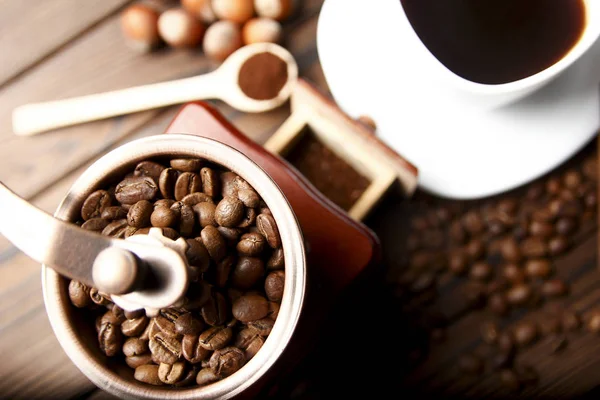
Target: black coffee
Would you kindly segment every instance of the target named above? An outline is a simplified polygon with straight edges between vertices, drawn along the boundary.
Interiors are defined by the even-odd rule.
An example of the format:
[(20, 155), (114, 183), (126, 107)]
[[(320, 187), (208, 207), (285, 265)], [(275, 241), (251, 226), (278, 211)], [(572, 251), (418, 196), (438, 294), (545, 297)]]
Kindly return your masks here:
[(586, 21), (585, 6), (583, 0), (401, 0), (403, 6), (408, 18), (417, 34), (432, 54), (443, 64), (457, 75), (474, 82), (486, 84), (499, 84), (511, 82), (533, 75), (551, 66), (561, 59), (577, 43), (583, 32)]

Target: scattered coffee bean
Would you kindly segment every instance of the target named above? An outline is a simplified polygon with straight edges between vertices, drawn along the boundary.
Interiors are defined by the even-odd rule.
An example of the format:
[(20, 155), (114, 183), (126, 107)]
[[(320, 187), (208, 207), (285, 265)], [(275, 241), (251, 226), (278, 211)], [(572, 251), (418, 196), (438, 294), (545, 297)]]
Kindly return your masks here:
[(553, 279), (544, 282), (541, 287), (541, 291), (543, 295), (550, 298), (555, 297), (563, 296), (567, 293), (568, 289), (567, 284), (563, 280), (559, 279)]
[(538, 335), (538, 330), (536, 324), (530, 321), (520, 321), (514, 329), (513, 334), (516, 344), (522, 347), (529, 345), (537, 339)]
[(550, 275), (552, 271), (550, 263), (547, 259), (530, 259), (525, 264), (525, 270), (527, 275), (531, 278), (546, 278)]
[(587, 328), (589, 332), (596, 334), (600, 333), (600, 311), (594, 311), (589, 317), (587, 324)]
[(506, 296), (507, 301), (512, 305), (521, 306), (526, 304), (531, 299), (532, 295), (532, 291), (531, 287), (527, 284), (517, 284), (507, 291)]

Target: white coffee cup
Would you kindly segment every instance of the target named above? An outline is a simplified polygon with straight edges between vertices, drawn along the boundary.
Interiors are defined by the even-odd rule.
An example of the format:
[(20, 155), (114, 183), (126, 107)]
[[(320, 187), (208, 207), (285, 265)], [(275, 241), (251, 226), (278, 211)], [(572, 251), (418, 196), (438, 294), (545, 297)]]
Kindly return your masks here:
[(413, 57), (417, 53), (421, 60), (411, 60), (412, 64), (419, 65), (420, 72), (429, 74), (436, 82), (460, 93), (467, 103), (471, 103), (475, 107), (498, 107), (517, 100), (535, 91), (554, 79), (581, 57), (597, 40), (600, 35), (600, 0), (583, 0), (585, 4), (586, 18), (583, 32), (577, 43), (557, 62), (551, 66), (537, 73), (516, 81), (502, 84), (484, 84), (471, 81), (459, 76), (441, 63), (429, 50), (415, 32), (403, 8), (400, 0), (380, 0), (376, 2), (369, 2), (368, 6), (378, 8), (377, 13), (384, 19), (380, 21), (405, 40), (402, 46), (413, 46), (415, 51), (410, 52)]

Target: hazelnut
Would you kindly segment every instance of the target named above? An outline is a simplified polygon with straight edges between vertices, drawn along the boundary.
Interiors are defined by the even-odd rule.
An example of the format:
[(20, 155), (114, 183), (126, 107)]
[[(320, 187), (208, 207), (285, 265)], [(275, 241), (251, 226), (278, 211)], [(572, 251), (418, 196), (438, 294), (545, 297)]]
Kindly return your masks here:
[(215, 15), (219, 18), (242, 24), (251, 19), (254, 15), (254, 9), (253, 0), (213, 0), (212, 5)]
[(181, 0), (181, 4), (184, 9), (189, 13), (199, 19), (206, 24), (210, 24), (218, 20), (212, 8), (211, 0)]
[(265, 17), (275, 19), (279, 21), (285, 20), (287, 18), (292, 14), (294, 7), (294, 0), (254, 0), (254, 4), (257, 14), (261, 17)]
[(128, 7), (122, 12), (120, 20), (122, 32), (130, 45), (136, 49), (143, 51), (148, 51), (160, 43), (160, 39), (158, 31), (158, 23), (159, 15), (156, 10), (148, 6), (141, 4), (135, 4)]
[(201, 42), (205, 29), (202, 23), (182, 9), (170, 9), (161, 14), (158, 21), (158, 26), (159, 34), (166, 43), (175, 48), (186, 47), (193, 47), (197, 45)]
[(245, 44), (249, 44), (262, 42), (279, 43), (282, 37), (282, 28), (280, 23), (270, 18), (254, 18), (245, 24), (242, 31), (243, 40)]
[(241, 31), (238, 25), (232, 22), (222, 20), (211, 25), (206, 32), (203, 45), (204, 53), (213, 60), (222, 61), (242, 46), (242, 42)]

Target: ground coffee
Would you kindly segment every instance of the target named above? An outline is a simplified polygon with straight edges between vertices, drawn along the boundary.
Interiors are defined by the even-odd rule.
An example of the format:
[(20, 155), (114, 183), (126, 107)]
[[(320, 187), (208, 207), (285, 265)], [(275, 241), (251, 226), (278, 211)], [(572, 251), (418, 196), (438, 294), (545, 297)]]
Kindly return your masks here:
[(117, 238), (149, 233), (151, 228), (161, 228), (163, 235), (173, 239), (184, 237), (188, 245), (185, 255), (189, 264), (189, 288), (183, 300), (173, 307), (161, 310), (157, 317), (148, 318), (143, 311), (127, 312), (111, 302), (109, 296), (75, 281), (70, 281), (69, 294), (72, 304), (94, 318), (99, 348), (108, 357), (121, 358), (131, 368), (135, 369), (134, 379), (152, 385), (188, 386), (194, 384), (202, 386), (224, 378), (236, 372), (260, 350), (274, 325), (284, 290), (285, 275), (282, 245), (277, 225), (269, 209), (252, 187), (237, 174), (200, 159), (144, 160), (114, 185), (94, 192), (83, 203), (79, 223), (84, 228)]
[(238, 78), (238, 84), (242, 91), (248, 96), (257, 100), (267, 100), (275, 98), (285, 85), (288, 79), (288, 70), (287, 63), (270, 52), (263, 52), (255, 55), (249, 58), (241, 67)]
[(302, 133), (302, 137), (295, 147), (287, 154), (286, 159), (300, 171), (315, 187), (336, 204), (347, 211), (353, 206), (369, 185), (370, 181), (359, 173), (350, 165), (338, 156), (329, 148), (319, 141), (315, 134), (309, 130)]

